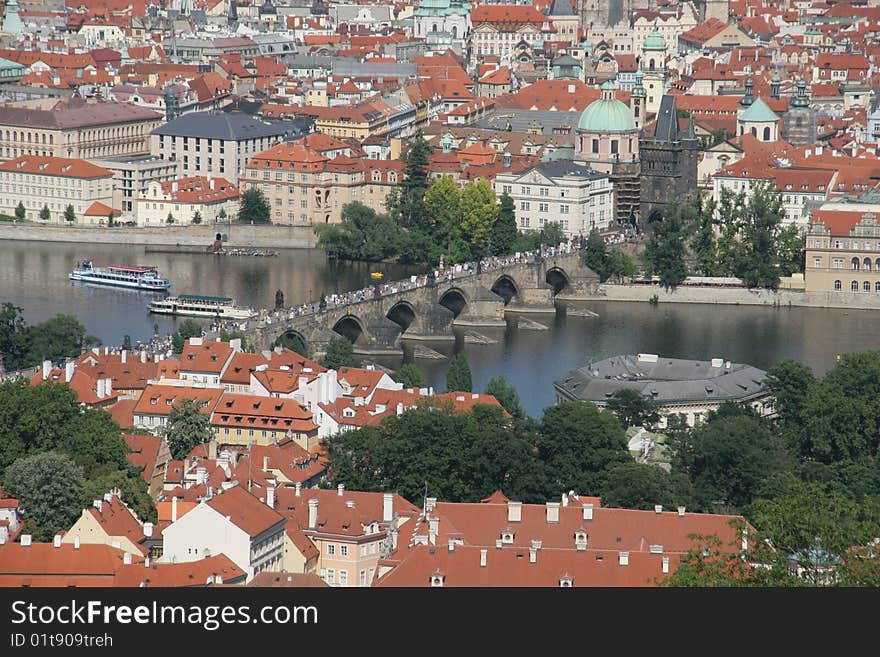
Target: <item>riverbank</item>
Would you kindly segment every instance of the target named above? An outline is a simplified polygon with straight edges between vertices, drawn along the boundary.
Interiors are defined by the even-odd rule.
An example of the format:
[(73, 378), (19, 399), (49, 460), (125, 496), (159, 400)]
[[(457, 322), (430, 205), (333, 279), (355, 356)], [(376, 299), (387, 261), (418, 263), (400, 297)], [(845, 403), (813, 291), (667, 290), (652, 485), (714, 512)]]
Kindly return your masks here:
[(287, 248), (314, 248), (317, 240), (314, 230), (307, 226), (259, 225), (226, 224), (189, 226), (145, 227), (118, 227), (114, 228), (41, 225), (33, 223), (13, 224), (2, 222), (0, 226), (0, 240), (132, 245), (189, 246), (207, 247), (212, 244), (217, 233), (227, 235), (224, 247)]
[(649, 302), (656, 295), (658, 303), (679, 303), (765, 306), (784, 307), (837, 308), (847, 309), (880, 310), (880, 294), (872, 293), (828, 292), (808, 292), (789, 290), (776, 291), (761, 289), (753, 289), (709, 287), (680, 287), (668, 292), (662, 287), (657, 285), (634, 285), (600, 284), (595, 294), (577, 296), (561, 294), (556, 298), (563, 300), (580, 301), (610, 301)]

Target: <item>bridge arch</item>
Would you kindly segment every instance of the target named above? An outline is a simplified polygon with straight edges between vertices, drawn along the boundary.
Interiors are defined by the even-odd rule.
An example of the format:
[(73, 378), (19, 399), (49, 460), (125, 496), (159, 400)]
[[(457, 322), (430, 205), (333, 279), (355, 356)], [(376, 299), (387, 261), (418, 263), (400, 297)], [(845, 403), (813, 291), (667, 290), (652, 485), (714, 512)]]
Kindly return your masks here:
[(560, 267), (556, 266), (549, 269), (546, 273), (545, 279), (546, 283), (552, 287), (554, 296), (560, 293), (560, 292), (571, 284), (571, 280), (568, 274)]
[(491, 291), (503, 299), (506, 307), (513, 299), (519, 297), (519, 290), (517, 285), (513, 278), (505, 274), (499, 277), (492, 286)]
[(406, 331), (415, 320), (416, 315), (415, 310), (410, 302), (402, 300), (393, 305), (386, 315), (387, 318), (400, 326), (402, 333)]
[(308, 357), (309, 347), (309, 343), (304, 334), (297, 330), (290, 328), (279, 335), (274, 342), (272, 346), (281, 346), (290, 349), (303, 356)]
[(345, 338), (355, 345), (363, 344), (367, 341), (366, 332), (362, 320), (354, 315), (345, 315), (334, 323), (332, 331)]
[(444, 292), (438, 303), (452, 312), (456, 319), (464, 310), (468, 304), (467, 297), (463, 291), (457, 287), (453, 287)]

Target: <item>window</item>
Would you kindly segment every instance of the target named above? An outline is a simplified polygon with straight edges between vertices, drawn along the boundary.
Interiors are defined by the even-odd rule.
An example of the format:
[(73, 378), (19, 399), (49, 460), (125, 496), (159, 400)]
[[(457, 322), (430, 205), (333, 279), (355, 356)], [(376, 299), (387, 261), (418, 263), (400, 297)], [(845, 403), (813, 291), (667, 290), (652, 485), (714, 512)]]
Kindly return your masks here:
[(872, 267), (872, 262), (870, 258), (866, 257), (863, 262), (863, 268), (867, 271), (871, 271)]
[(545, 203), (539, 203), (539, 212), (548, 212), (549, 204)]
[(819, 257), (814, 257), (814, 267), (817, 268), (821, 267), (821, 258)]
[(340, 556), (344, 557), (348, 556), (348, 546), (346, 545), (341, 545), (340, 548)]
[(335, 545), (331, 544), (327, 544), (327, 554), (333, 556), (331, 555), (335, 555)]
[(340, 586), (347, 586), (348, 582), (347, 581), (347, 570), (343, 569), (339, 571), (339, 582)]
[(526, 211), (530, 210), (530, 206), (529, 202), (525, 201), (521, 201), (520, 209)]
[(860, 266), (860, 262), (858, 258), (854, 257), (851, 261), (851, 265), (853, 270), (859, 270)]
[(560, 213), (563, 214), (568, 214), (569, 212), (569, 205), (564, 204), (560, 204)]
[(869, 292), (871, 291), (871, 287), (870, 282), (864, 280), (863, 284), (863, 288), (862, 288), (864, 292)]
[(549, 195), (549, 191), (548, 188), (544, 187), (541, 187), (540, 190), (540, 195), (545, 197)]
[(843, 269), (844, 267), (844, 263), (843, 259), (838, 258), (834, 258), (836, 259), (833, 259), (833, 268), (838, 269)]
[(367, 572), (364, 568), (364, 570), (360, 570), (359, 577), (359, 585), (362, 586), (366, 586), (366, 576)]
[(611, 154), (618, 154), (619, 152), (619, 141), (617, 140), (611, 140), (611, 151), (610, 149)]
[(325, 581), (329, 584), (335, 584), (335, 569), (327, 569), (326, 572), (326, 577)]
[(859, 289), (857, 281), (851, 281), (851, 291), (854, 292), (858, 292)]
[(592, 153), (599, 153), (599, 140), (597, 139), (593, 139), (592, 142)]

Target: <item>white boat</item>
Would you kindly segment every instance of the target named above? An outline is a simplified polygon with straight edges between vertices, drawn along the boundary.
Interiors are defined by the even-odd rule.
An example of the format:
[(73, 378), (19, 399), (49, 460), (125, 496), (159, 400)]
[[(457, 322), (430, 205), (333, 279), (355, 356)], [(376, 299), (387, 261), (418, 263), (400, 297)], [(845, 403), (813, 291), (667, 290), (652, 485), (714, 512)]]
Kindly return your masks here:
[(155, 267), (147, 267), (111, 265), (104, 267), (95, 267), (89, 259), (78, 263), (69, 276), (70, 280), (142, 290), (168, 290), (171, 286), (171, 282), (167, 279), (159, 276)]
[(158, 314), (239, 320), (251, 318), (257, 314), (253, 309), (235, 306), (233, 299), (228, 297), (203, 296), (199, 295), (178, 295), (155, 300), (150, 303), (150, 312)]

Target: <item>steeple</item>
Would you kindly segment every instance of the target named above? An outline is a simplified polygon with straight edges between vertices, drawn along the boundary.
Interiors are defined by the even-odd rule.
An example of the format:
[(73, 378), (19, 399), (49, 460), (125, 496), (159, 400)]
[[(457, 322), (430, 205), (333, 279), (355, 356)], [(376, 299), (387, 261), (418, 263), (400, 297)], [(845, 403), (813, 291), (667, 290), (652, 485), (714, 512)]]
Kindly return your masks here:
[(227, 20), (229, 24), (237, 23), (238, 21), (236, 0), (229, 0), (229, 9), (227, 13)]
[(744, 108), (750, 106), (754, 102), (753, 91), (754, 81), (753, 83), (753, 79), (750, 75), (745, 82), (745, 94), (740, 102), (740, 106)]
[(810, 106), (810, 102), (806, 95), (806, 82), (802, 79), (797, 82), (797, 96), (790, 101), (790, 107), (807, 108)]
[(780, 98), (780, 90), (781, 80), (778, 72), (775, 72), (771, 80), (770, 87), (770, 94), (771, 98), (778, 99)]

